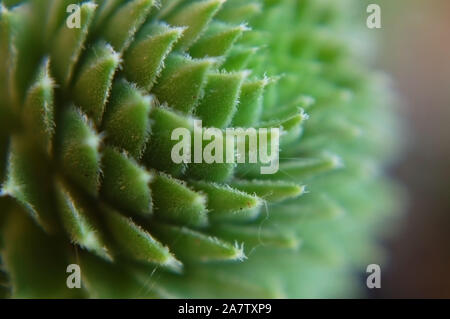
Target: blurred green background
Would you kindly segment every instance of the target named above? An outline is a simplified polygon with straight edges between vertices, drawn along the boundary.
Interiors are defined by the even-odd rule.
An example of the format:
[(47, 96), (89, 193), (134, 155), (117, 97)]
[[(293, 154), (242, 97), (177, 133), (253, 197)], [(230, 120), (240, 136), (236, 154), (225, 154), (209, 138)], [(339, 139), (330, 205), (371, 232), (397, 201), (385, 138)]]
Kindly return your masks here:
[(378, 298), (450, 298), (450, 0), (382, 0), (370, 2), (380, 4), (382, 11), (382, 29), (372, 31), (379, 37), (378, 60), (378, 68), (386, 71), (392, 79), (393, 86), (400, 96), (401, 110), (405, 124), (406, 145), (404, 155), (391, 171), (405, 186), (408, 198), (405, 215), (393, 236), (385, 242), (390, 256), (388, 267), (382, 268), (382, 288), (370, 291), (368, 296)]

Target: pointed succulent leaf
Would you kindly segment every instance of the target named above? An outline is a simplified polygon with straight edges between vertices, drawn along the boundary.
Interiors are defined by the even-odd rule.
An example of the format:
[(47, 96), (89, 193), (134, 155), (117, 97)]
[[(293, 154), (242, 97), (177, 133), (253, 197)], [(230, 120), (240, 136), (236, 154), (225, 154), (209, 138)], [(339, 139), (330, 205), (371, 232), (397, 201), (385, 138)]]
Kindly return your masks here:
[(52, 191), (51, 179), (49, 176), (49, 167), (45, 164), (45, 160), (35, 147), (22, 137), (15, 137), (11, 139), (7, 164), (7, 174), (6, 179), (1, 187), (0, 196), (9, 196), (18, 201), (21, 205), (36, 222), (47, 231), (51, 231), (53, 227), (55, 227), (53, 218), (51, 216), (52, 212), (51, 201), (49, 197)]
[(50, 61), (47, 58), (42, 64), (40, 68), (36, 79), (30, 88), (27, 94), (22, 114), (28, 130), (44, 151), (51, 153), (52, 147), (52, 140), (54, 132), (54, 83), (49, 73), (49, 65)]
[(174, 44), (181, 36), (184, 30), (183, 28), (173, 28), (163, 24), (150, 23), (142, 27), (137, 36), (136, 39), (125, 53), (124, 58), (124, 73), (127, 79), (135, 83), (140, 87), (145, 89), (150, 90), (163, 69), (165, 60), (167, 56), (171, 51)]
[(167, 244), (175, 254), (183, 260), (208, 262), (209, 261), (236, 260), (241, 261), (245, 259), (242, 247), (228, 243), (217, 238), (203, 234), (197, 231), (185, 227), (173, 226), (161, 224), (158, 224), (151, 227), (152, 230), (159, 239)]
[(257, 48), (237, 45), (235, 45), (230, 51), (227, 56), (225, 61), (221, 67), (225, 70), (229, 72), (237, 71), (239, 70), (246, 69), (251, 58), (257, 52)]
[(341, 218), (346, 215), (344, 208), (328, 195), (323, 193), (319, 193), (315, 194), (308, 194), (308, 196), (302, 196), (295, 202), (284, 205), (278, 209), (277, 213), (272, 216), (274, 222), (281, 221), (288, 221), (291, 223), (303, 223), (308, 221), (323, 220), (331, 220)]
[(82, 199), (72, 191), (62, 182), (58, 181), (56, 185), (56, 194), (59, 214), (65, 230), (71, 239), (72, 243), (76, 244), (92, 252), (100, 257), (110, 260), (113, 259), (105, 243), (104, 236), (98, 223), (93, 217), (86, 203), (83, 203)]
[(244, 25), (232, 26), (224, 24), (215, 23), (209, 27), (208, 31), (192, 46), (189, 50), (190, 55), (195, 58), (214, 57), (218, 57), (226, 55), (233, 46), (237, 39), (241, 36), (243, 32), (249, 29)]
[(104, 209), (106, 225), (115, 243), (123, 254), (133, 259), (146, 262), (154, 263), (178, 270), (182, 265), (170, 252), (168, 248), (164, 246), (150, 235), (149, 233), (135, 223), (129, 218), (125, 217), (113, 210), (105, 207)]
[(264, 121), (270, 121), (276, 119), (280, 119), (291, 116), (297, 113), (301, 113), (305, 116), (304, 120), (309, 118), (307, 111), (315, 103), (315, 99), (313, 97), (306, 95), (301, 95), (296, 97), (293, 101), (282, 106), (271, 108), (265, 108), (261, 119)]
[(57, 144), (57, 152), (60, 165), (68, 177), (91, 196), (97, 196), (98, 192), (100, 172), (100, 161), (99, 146), (101, 141), (101, 137), (94, 129), (88, 118), (77, 109), (73, 107), (69, 107), (63, 111), (59, 128)]
[(250, 194), (255, 194), (259, 197), (269, 202), (278, 202), (286, 199), (295, 197), (299, 196), (304, 193), (306, 187), (290, 182), (281, 181), (259, 180), (234, 180), (229, 183), (230, 186), (237, 189)]
[(110, 43), (117, 52), (121, 52), (129, 46), (137, 30), (144, 22), (149, 13), (154, 1), (152, 0), (132, 0), (125, 3), (115, 11), (103, 28), (101, 34), (106, 41)]
[(49, 0), (50, 3), (47, 9), (47, 13), (46, 22), (44, 30), (44, 39), (46, 44), (50, 46), (50, 45), (54, 39), (54, 35), (61, 26), (66, 25), (64, 20), (67, 14), (68, 14), (67, 9), (69, 5), (74, 2), (71, 0)]
[(86, 252), (82, 251), (79, 254), (79, 263), (82, 270), (81, 274), (83, 287), (87, 290), (92, 298), (118, 299), (119, 298), (163, 298), (164, 296), (154, 291), (153, 286), (142, 289), (143, 285), (130, 270), (124, 267), (113, 264)]
[(242, 85), (241, 89), (240, 98), (240, 102), (237, 110), (233, 118), (232, 125), (242, 127), (250, 127), (255, 124), (256, 124), (260, 117), (262, 112), (263, 95), (265, 86), (267, 85), (269, 80), (265, 77), (264, 79), (255, 81), (247, 82)]
[(184, 50), (193, 44), (204, 31), (213, 17), (218, 11), (224, 1), (225, 0), (207, 0), (205, 1), (193, 2), (167, 19), (168, 23), (175, 26), (185, 26), (187, 29), (182, 39), (177, 44), (178, 49)]
[(74, 102), (91, 118), (98, 127), (101, 123), (106, 102), (109, 96), (114, 74), (120, 62), (119, 54), (114, 51), (111, 46), (103, 42), (99, 42), (90, 48), (86, 58), (83, 62), (73, 88)]
[(148, 216), (152, 213), (152, 196), (149, 185), (152, 178), (152, 174), (141, 167), (131, 158), (126, 155), (110, 147), (105, 147), (102, 158), (103, 176), (101, 191), (101, 195), (105, 197), (108, 201), (116, 205), (125, 211), (135, 215)]
[(207, 83), (204, 90), (205, 94), (202, 100), (195, 110), (196, 115), (203, 120), (203, 125), (209, 127), (225, 128), (229, 125), (236, 111), (241, 85), (247, 75), (246, 71), (239, 73), (235, 73), (225, 74), (227, 73), (210, 74), (207, 79)]
[(15, 27), (11, 41), (11, 45), (10, 49), (13, 58), (9, 61), (10, 73), (9, 86), (11, 101), (16, 108), (20, 108), (23, 104), (26, 92), (34, 79), (37, 69), (45, 54), (48, 54), (48, 51), (43, 51), (42, 45), (43, 29), (42, 24), (45, 23), (46, 10), (42, 10), (42, 7), (38, 1), (27, 1), (11, 9)]
[(201, 227), (206, 225), (208, 221), (207, 219), (206, 200), (205, 196), (188, 188), (183, 182), (175, 179), (163, 174), (159, 174), (155, 179), (151, 186), (154, 195), (155, 213), (159, 219), (184, 225)]
[(165, 172), (177, 177), (185, 170), (185, 164), (181, 163), (178, 164), (173, 162), (171, 154), (174, 146), (179, 142), (172, 139), (172, 134), (175, 129), (182, 128), (187, 129), (190, 133), (193, 129), (193, 123), (192, 119), (183, 116), (176, 112), (165, 107), (156, 107), (151, 110), (150, 118), (152, 121), (151, 135), (144, 154), (143, 160), (148, 166)]
[(64, 23), (60, 28), (57, 34), (53, 40), (54, 42), (51, 48), (51, 52), (52, 70), (56, 79), (58, 80), (58, 83), (62, 83), (64, 87), (68, 85), (74, 71), (75, 66), (78, 61), (86, 40), (88, 31), (96, 9), (96, 4), (93, 2), (86, 2), (81, 5), (80, 10), (80, 28), (68, 28)]
[(168, 57), (167, 62), (167, 66), (162, 73), (160, 78), (152, 91), (158, 98), (161, 103), (165, 103), (169, 106), (184, 113), (190, 113), (198, 103), (200, 99), (207, 79), (206, 74), (214, 62), (212, 59), (203, 59), (193, 60), (187, 57), (176, 54)]
[[(186, 178), (197, 180), (202, 180), (214, 182), (226, 182), (232, 178), (236, 164), (234, 163), (227, 163), (226, 158), (227, 148), (226, 144), (225, 131), (217, 128), (203, 128), (201, 131), (198, 127), (193, 132), (194, 140), (191, 144), (192, 148), (191, 153), (191, 162), (187, 167), (185, 174)], [(222, 155), (220, 155), (220, 148), (222, 145)], [(196, 157), (200, 159), (202, 160), (196, 160)], [(199, 135), (202, 134), (203, 138)]]
[(149, 114), (152, 103), (152, 97), (144, 94), (133, 85), (124, 80), (117, 80), (113, 86), (112, 93), (110, 100), (107, 106), (103, 122), (103, 126), (106, 136), (106, 142), (111, 145), (115, 146), (126, 151), (135, 158), (139, 159), (142, 154), (150, 132), (150, 125)]
[(280, 164), (277, 172), (273, 174), (260, 174), (260, 164), (256, 164), (252, 165), (248, 164), (243, 165), (242, 170), (240, 170), (239, 174), (248, 178), (255, 178), (279, 180), (290, 181), (294, 182), (311, 178), (324, 173), (336, 170), (343, 167), (342, 161), (337, 155), (326, 154), (316, 158), (309, 158), (297, 159), (294, 161), (287, 161)]
[(309, 118), (309, 115), (305, 113), (302, 109), (292, 111), (286, 116), (284, 118), (265, 121), (260, 122), (257, 126), (259, 128), (265, 128), (278, 127), (283, 133), (280, 137), (280, 143), (284, 145), (292, 143), (296, 141), (303, 132), (303, 125), (305, 121)]
[(190, 183), (195, 190), (200, 191), (206, 194), (208, 199), (207, 207), (211, 215), (230, 214), (239, 214), (240, 211), (244, 210), (253, 209), (259, 207), (262, 203), (261, 199), (255, 196), (236, 189), (234, 189), (227, 185), (218, 185), (220, 184), (199, 181)]
[(251, 249), (260, 246), (268, 246), (282, 248), (290, 248), (295, 249), (300, 246), (301, 242), (297, 235), (292, 233), (291, 234), (287, 233), (282, 230), (278, 230), (266, 227), (260, 227), (241, 225), (217, 225), (212, 228), (212, 233), (215, 235), (230, 241), (240, 241), (246, 244), (245, 245), (246, 249)]
[(283, 179), (294, 180), (299, 180), (308, 178), (312, 177), (341, 168), (343, 167), (343, 163), (341, 158), (335, 155), (327, 154), (321, 157), (287, 162), (281, 164), (278, 172), (274, 174), (274, 178), (278, 177)]
[(120, 5), (127, 0), (96, 0), (98, 7), (96, 13), (92, 22), (92, 26), (90, 29), (90, 36), (97, 35), (97, 34), (101, 27), (103, 27), (105, 23), (112, 14)]
[(188, 178), (196, 180), (203, 180), (213, 182), (227, 182), (231, 179), (233, 175), (235, 170), (236, 164), (230, 163), (213, 163), (209, 164), (205, 163), (192, 163), (189, 164), (185, 174)]
[(257, 126), (259, 128), (264, 128), (279, 127), (284, 131), (286, 132), (296, 128), (303, 124), (305, 120), (306, 120), (310, 117), (301, 109), (293, 112), (289, 115), (284, 118), (279, 119), (275, 119), (267, 121), (260, 122)]

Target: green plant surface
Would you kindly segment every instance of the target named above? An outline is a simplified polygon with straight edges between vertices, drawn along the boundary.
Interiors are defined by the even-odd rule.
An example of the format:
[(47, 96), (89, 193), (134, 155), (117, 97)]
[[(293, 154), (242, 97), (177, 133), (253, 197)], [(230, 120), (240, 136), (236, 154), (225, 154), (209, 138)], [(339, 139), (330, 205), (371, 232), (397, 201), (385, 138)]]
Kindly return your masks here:
[[(362, 288), (356, 275), (372, 262), (383, 263), (383, 254), (376, 241), (387, 220), (398, 208), (398, 188), (383, 172), (397, 152), (397, 114), (389, 99), (391, 94), (382, 76), (370, 69), (363, 46), (369, 41), (357, 13), (366, 11), (358, 1), (306, 0), (94, 0), (81, 2), (81, 28), (68, 29), (66, 6), (73, 1), (61, 0), (4, 1), (0, 9), (0, 296), (18, 298), (169, 298), (186, 297), (299, 298), (352, 297)], [(274, 175), (260, 175), (260, 164), (173, 163), (171, 132), (178, 127), (193, 132), (195, 119), (202, 119), (204, 128), (281, 128), (280, 170)], [(66, 285), (66, 266), (73, 263), (81, 265), (82, 289), (69, 289)]]

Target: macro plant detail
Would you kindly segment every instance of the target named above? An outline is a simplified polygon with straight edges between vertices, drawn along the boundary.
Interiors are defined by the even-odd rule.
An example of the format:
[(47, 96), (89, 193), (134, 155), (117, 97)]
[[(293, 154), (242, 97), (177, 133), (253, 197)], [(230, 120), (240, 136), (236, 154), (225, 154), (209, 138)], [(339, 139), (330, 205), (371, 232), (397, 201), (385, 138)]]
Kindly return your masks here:
[[(359, 49), (362, 35), (353, 15), (358, 1), (274, 0), (101, 0), (80, 2), (80, 28), (66, 27), (67, 9), (72, 0), (3, 1), (0, 9), (0, 294), (5, 297), (46, 298), (84, 297), (105, 298), (248, 297), (330, 297), (355, 293), (355, 270), (363, 270), (372, 258), (383, 258), (375, 239), (386, 217), (396, 210), (395, 187), (383, 174), (383, 168), (395, 156), (395, 112), (389, 102), (389, 91), (380, 76), (370, 70)], [(194, 121), (201, 120), (206, 128), (280, 128), (279, 170), (274, 174), (260, 174), (261, 163), (174, 163), (170, 155), (177, 142), (171, 139), (172, 132), (180, 127), (193, 132)], [(66, 285), (66, 265), (79, 264), (82, 277), (82, 289), (69, 289)]]

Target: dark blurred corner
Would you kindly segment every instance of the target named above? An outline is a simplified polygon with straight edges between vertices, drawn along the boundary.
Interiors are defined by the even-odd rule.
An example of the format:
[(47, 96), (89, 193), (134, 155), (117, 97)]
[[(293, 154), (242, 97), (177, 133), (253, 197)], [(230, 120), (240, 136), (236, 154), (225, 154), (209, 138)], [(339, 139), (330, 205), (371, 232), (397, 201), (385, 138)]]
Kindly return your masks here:
[(380, 50), (380, 68), (387, 71), (393, 79), (394, 84), (403, 101), (402, 113), (407, 127), (408, 144), (404, 156), (394, 168), (394, 173), (407, 189), (409, 200), (406, 213), (396, 233), (387, 243), (390, 255), (390, 263), (388, 268), (382, 270), (382, 288), (373, 292), (373, 297), (384, 298), (450, 298), (450, 0), (385, 0), (372, 2), (381, 4), (382, 12), (382, 29), (373, 32), (379, 32), (382, 46)]

